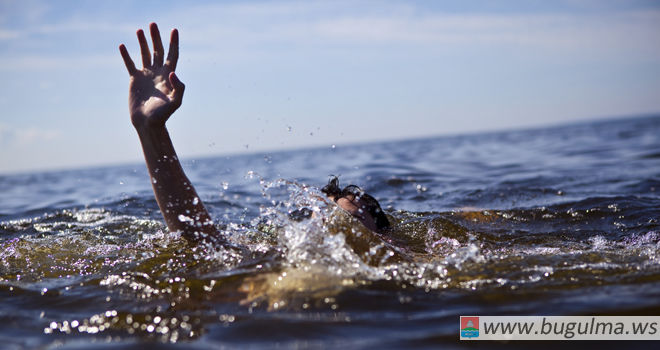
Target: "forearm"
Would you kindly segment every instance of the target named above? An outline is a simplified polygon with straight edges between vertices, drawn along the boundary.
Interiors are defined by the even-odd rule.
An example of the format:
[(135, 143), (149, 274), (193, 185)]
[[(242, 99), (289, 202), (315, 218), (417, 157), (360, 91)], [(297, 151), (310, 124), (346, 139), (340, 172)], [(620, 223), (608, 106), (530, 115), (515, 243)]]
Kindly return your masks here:
[(168, 227), (170, 231), (179, 231), (187, 239), (193, 241), (217, 241), (219, 236), (207, 211), (192, 184), (183, 171), (166, 128), (162, 127), (145, 127), (137, 129), (144, 153), (156, 200)]

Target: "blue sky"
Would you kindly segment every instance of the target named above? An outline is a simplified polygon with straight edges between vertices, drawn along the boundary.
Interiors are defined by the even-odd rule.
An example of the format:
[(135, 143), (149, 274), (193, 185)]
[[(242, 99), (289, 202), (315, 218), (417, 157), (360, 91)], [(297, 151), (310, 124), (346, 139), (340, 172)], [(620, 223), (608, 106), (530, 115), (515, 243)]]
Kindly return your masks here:
[(177, 73), (187, 86), (183, 105), (167, 125), (182, 158), (327, 145), (549, 125), (587, 119), (630, 116), (660, 112), (660, 2), (627, 0), (543, 1), (278, 1), (0, 1), (0, 173), (76, 167), (141, 161), (142, 154), (126, 108), (128, 77), (116, 47), (124, 42), (135, 59), (139, 51), (134, 31), (155, 20), (165, 36), (173, 26), (180, 29), (181, 53)]

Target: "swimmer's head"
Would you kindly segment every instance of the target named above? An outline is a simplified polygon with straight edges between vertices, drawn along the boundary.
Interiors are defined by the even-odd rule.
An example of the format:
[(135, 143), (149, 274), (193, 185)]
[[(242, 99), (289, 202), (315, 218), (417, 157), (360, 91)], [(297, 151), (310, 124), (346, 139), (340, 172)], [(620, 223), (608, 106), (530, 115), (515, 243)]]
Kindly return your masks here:
[[(330, 199), (338, 203), (338, 205), (360, 220), (363, 224), (373, 231), (379, 231), (390, 227), (389, 221), (375, 198), (365, 192), (359, 187), (355, 185), (346, 186), (343, 190), (339, 187), (338, 176), (332, 176), (327, 185), (320, 190)], [(343, 202), (337, 201), (342, 198), (348, 200)]]
[(330, 199), (334, 200), (340, 197), (341, 197), (341, 192), (342, 192), (339, 186), (338, 177), (336, 176), (332, 176), (327, 185), (322, 188), (321, 191), (322, 192), (327, 195)]

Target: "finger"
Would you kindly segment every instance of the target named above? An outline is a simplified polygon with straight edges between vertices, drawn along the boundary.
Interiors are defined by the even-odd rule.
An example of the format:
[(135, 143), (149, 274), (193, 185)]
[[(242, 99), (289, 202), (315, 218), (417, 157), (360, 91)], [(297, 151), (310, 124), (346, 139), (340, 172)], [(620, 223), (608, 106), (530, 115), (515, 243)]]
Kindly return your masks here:
[(120, 53), (122, 57), (129, 74), (130, 75), (134, 75), (137, 71), (136, 67), (127, 50), (127, 49), (123, 43), (119, 47)]
[(150, 25), (150, 29), (153, 46), (154, 50), (153, 65), (157, 67), (162, 66), (164, 57), (164, 50), (162, 42), (160, 33), (156, 24), (152, 22)]
[(142, 59), (143, 67), (146, 68), (151, 66), (151, 56), (146, 38), (144, 32), (140, 28), (137, 32), (138, 39), (140, 46)]
[(181, 82), (174, 72), (170, 72), (169, 76), (170, 84), (172, 85), (173, 89), (173, 100), (177, 108), (181, 105), (184, 92), (185, 88), (185, 86), (183, 82)]
[(170, 43), (167, 60), (165, 63), (165, 65), (170, 67), (173, 72), (176, 68), (179, 55), (179, 38), (177, 29), (173, 29), (171, 33)]

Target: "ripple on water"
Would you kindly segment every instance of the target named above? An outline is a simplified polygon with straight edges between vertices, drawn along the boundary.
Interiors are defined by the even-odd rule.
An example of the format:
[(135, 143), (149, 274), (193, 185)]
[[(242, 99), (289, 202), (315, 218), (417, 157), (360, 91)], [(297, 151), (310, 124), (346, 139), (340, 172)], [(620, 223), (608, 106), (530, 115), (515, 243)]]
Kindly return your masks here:
[[(0, 227), (0, 321), (9, 328), (0, 329), (0, 337), (19, 329), (35, 329), (53, 339), (145, 339), (166, 342), (218, 339), (244, 334), (239, 341), (269, 336), (285, 341), (302, 338), (316, 341), (330, 335), (360, 338), (381, 345), (384, 339), (398, 339), (390, 329), (417, 327), (427, 339), (454, 338), (457, 314), (534, 314), (626, 312), (652, 312), (660, 284), (660, 235), (658, 231), (658, 201), (652, 176), (623, 181), (614, 176), (624, 163), (613, 161), (601, 179), (571, 170), (591, 161), (601, 167), (610, 160), (590, 159), (600, 153), (559, 151), (539, 160), (522, 145), (499, 145), (496, 152), (479, 151), (485, 144), (455, 137), (449, 141), (412, 141), (410, 148), (382, 145), (367, 168), (349, 173), (369, 190), (391, 202), (387, 214), (395, 228), (384, 234), (374, 234), (325, 200), (316, 187), (290, 180), (266, 180), (253, 171), (245, 180), (258, 189), (219, 176), (201, 183), (211, 194), (203, 200), (215, 207), (218, 228), (235, 247), (190, 246), (180, 235), (166, 232), (149, 189), (130, 184), (144, 180), (146, 174), (123, 176), (120, 192), (133, 185), (136, 189), (108, 199), (106, 193), (89, 198), (105, 198), (76, 210), (70, 203), (3, 217)], [(316, 171), (326, 171), (323, 158), (313, 151), (289, 171), (299, 170), (299, 164), (314, 164)], [(260, 172), (273, 173), (271, 166), (287, 157), (275, 155), (266, 162), (259, 156)], [(309, 219), (295, 218), (294, 212), (304, 206), (313, 214)], [(542, 139), (531, 145), (546, 150), (557, 142)], [(389, 174), (380, 174), (389, 162), (402, 163)], [(653, 163), (639, 164), (636, 174), (652, 171)], [(485, 136), (486, 144), (498, 146), (497, 136)], [(216, 173), (219, 167), (202, 167), (205, 175)], [(646, 162), (654, 157), (638, 157), (630, 162)], [(623, 307), (619, 295), (630, 296)], [(69, 195), (51, 201), (65, 203)], [(517, 137), (507, 137), (507, 142), (519, 142)], [(238, 160), (232, 167), (245, 168)], [(353, 171), (342, 163), (341, 171)]]

